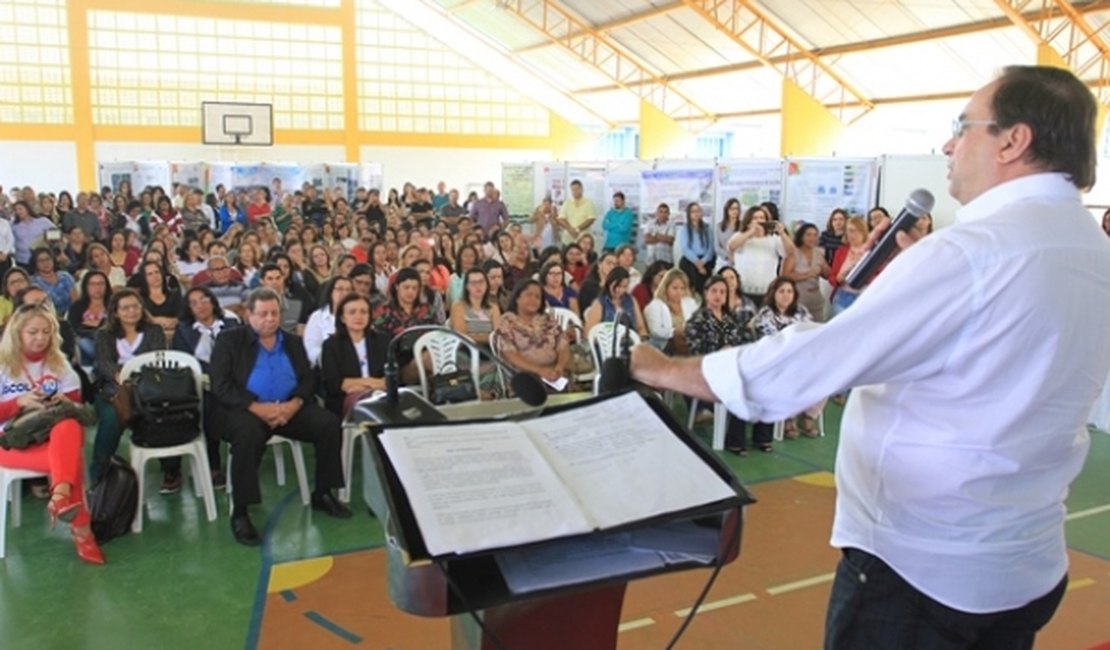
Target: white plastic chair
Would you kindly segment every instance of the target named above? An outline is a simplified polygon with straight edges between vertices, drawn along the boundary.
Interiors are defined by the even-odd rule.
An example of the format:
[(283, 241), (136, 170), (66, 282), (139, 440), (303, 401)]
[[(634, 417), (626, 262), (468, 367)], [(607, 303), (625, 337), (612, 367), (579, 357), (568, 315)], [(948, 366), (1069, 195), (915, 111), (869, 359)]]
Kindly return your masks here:
[(145, 503), (144, 494), (145, 465), (150, 460), (169, 457), (187, 456), (190, 460), (190, 472), (196, 496), (203, 498), (208, 520), (215, 521), (217, 513), (203, 426), (203, 400), (204, 378), (199, 361), (194, 356), (178, 351), (160, 350), (139, 355), (126, 362), (121, 371), (121, 381), (126, 381), (144, 367), (151, 366), (165, 368), (188, 368), (194, 377), (196, 394), (202, 398), (198, 407), (198, 434), (190, 443), (166, 447), (145, 447), (131, 443), (130, 461), (138, 479), (138, 506), (132, 526), (133, 533), (142, 532)]
[[(431, 374), (436, 375), (460, 371), (457, 358), (459, 347), (465, 344), (458, 338), (442, 332), (430, 331), (419, 337), (414, 343), (413, 353), (417, 363), (421, 389), (426, 396), (431, 397), (430, 378), (423, 362), (425, 352), (427, 352), (432, 365)], [(480, 399), (480, 359), (477, 349), (468, 349), (471, 380), (475, 389), (476, 399)]]
[(20, 527), (21, 521), (22, 481), (28, 479), (47, 477), (47, 474), (38, 471), (0, 467), (0, 559), (6, 558), (6, 536), (9, 506), (11, 503), (11, 522), (13, 528)]
[[(564, 332), (569, 330), (574, 332), (576, 343), (581, 343), (584, 329), (583, 323), (579, 316), (570, 309), (558, 307), (549, 307), (549, 310), (555, 318)], [(598, 369), (595, 365), (595, 369), (591, 372), (575, 375), (573, 379), (578, 383), (589, 382), (594, 380), (598, 373)]]
[[(720, 403), (714, 403), (713, 410), (712, 449), (717, 450), (723, 450), (727, 428), (727, 422), (728, 412), (726, 407)], [(699, 405), (699, 400), (692, 398), (690, 404), (687, 428), (692, 432), (695, 424), (695, 420)]]
[[(274, 446), (274, 454), (276, 481), (279, 486), (284, 486), (286, 482), (285, 464), (282, 449), (279, 445), (288, 445), (293, 459), (294, 469), (297, 477), (302, 503), (306, 506), (310, 504), (310, 494), (302, 443), (296, 440), (292, 440), (278, 435), (272, 435), (267, 442), (267, 446)], [(232, 456), (229, 448), (228, 459), (228, 471), (226, 488), (228, 500), (228, 510), (230, 515), (233, 509), (233, 502), (232, 498), (233, 486), (230, 471)]]
[[(599, 370), (594, 379), (593, 394), (597, 395), (599, 390), (600, 370), (604, 361), (613, 355), (614, 330), (618, 339), (624, 339), (626, 332), (633, 346), (641, 342), (640, 335), (623, 324), (617, 325), (611, 322), (602, 322), (594, 326), (587, 334), (590, 349), (594, 359), (595, 368)], [(615, 343), (619, 352), (622, 344), (620, 340)]]

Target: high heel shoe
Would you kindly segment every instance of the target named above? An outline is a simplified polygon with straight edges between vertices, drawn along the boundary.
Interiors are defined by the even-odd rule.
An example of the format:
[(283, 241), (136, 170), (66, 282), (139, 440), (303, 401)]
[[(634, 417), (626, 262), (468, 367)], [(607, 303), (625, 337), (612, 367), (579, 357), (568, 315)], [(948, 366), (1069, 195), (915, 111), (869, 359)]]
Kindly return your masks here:
[(47, 505), (47, 512), (49, 516), (51, 529), (53, 529), (59, 519), (65, 523), (70, 523), (74, 520), (83, 504), (83, 501), (80, 495), (75, 495), (71, 492), (70, 494), (65, 494), (55, 493)]
[(70, 530), (72, 535), (78, 557), (83, 561), (90, 564), (103, 565), (107, 562), (92, 532), (89, 531), (83, 535), (79, 534), (74, 530)]

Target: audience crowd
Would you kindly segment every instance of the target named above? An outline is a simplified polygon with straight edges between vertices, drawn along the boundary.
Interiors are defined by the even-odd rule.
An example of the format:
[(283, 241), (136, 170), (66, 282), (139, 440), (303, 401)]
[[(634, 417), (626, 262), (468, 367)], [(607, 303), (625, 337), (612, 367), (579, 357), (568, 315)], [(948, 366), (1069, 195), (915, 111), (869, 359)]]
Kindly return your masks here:
[[(358, 397), (383, 387), (384, 354), (391, 339), (415, 325), (445, 325), (492, 349), (514, 367), (536, 373), (555, 391), (576, 378), (571, 350), (601, 324), (618, 322), (669, 355), (701, 354), (755, 340), (801, 321), (826, 319), (849, 307), (859, 294), (842, 283), (862, 255), (872, 225), (886, 212), (876, 207), (866, 218), (835, 209), (824, 224), (798, 223), (791, 234), (774, 204), (745, 206), (728, 199), (717, 223), (697, 203), (657, 206), (643, 225), (618, 192), (603, 212), (582, 194), (581, 182), (572, 181), (570, 198), (559, 207), (545, 199), (526, 225), (512, 220), (493, 182), (464, 202), (441, 182), (434, 192), (408, 183), (382, 197), (377, 189), (358, 188), (353, 197), (308, 185), (286, 190), (276, 178), (269, 187), (203, 190), (180, 185), (134, 189), (127, 182), (95, 192), (40, 193), (28, 186), (0, 193), (0, 361), (11, 375), (31, 362), (51, 374), (58, 389), (49, 398), (90, 402), (99, 417), (88, 474), (95, 481), (118, 446), (125, 429), (113, 407), (124, 363), (145, 352), (167, 348), (195, 355), (211, 380), (204, 398), (210, 467), (215, 486), (235, 485), (232, 533), (243, 544), (260, 542), (246, 509), (260, 500), (256, 470), (267, 440), (274, 434), (315, 444), (317, 467), (312, 506), (340, 518), (351, 514), (330, 492), (343, 486), (339, 458), (341, 417)], [(49, 455), (37, 449), (0, 451), (0, 465), (48, 470), (51, 513), (72, 523), (82, 559), (103, 560), (89, 545), (87, 514), (71, 495), (83, 485), (72, 425), (59, 428), (44, 446), (64, 449)], [(31, 390), (4, 392), (0, 416), (45, 405), (41, 377), (26, 376)], [(786, 437), (815, 436), (822, 402), (785, 424)], [(416, 382), (419, 375), (412, 340), (400, 338), (401, 381)], [(163, 494), (181, 489), (180, 459), (163, 459)], [(746, 455), (745, 423), (730, 419), (726, 448)], [(771, 452), (771, 423), (752, 423), (755, 447)], [(480, 397), (503, 394), (483, 377)], [(223, 466), (219, 447), (230, 444), (230, 467)]]

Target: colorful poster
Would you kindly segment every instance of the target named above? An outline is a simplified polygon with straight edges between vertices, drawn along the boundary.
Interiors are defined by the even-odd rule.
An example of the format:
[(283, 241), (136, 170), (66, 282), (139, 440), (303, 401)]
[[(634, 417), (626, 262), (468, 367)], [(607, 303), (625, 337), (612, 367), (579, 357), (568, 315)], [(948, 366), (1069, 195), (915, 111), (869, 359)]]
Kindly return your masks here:
[[(714, 172), (713, 168), (699, 169), (677, 169), (648, 170), (641, 173), (642, 184), (641, 195), (643, 208), (640, 214), (640, 229), (653, 218), (656, 208), (664, 202), (670, 207), (671, 219), (678, 225), (685, 224), (685, 210), (690, 203), (697, 202), (702, 206), (704, 216), (708, 219), (713, 211), (714, 198), (713, 194)], [(641, 242), (639, 256), (645, 253)]]
[(176, 163), (170, 163), (170, 177), (171, 183), (183, 184), (195, 188), (199, 188), (209, 192), (209, 177), (208, 172), (209, 164), (201, 162), (180, 162)]
[(878, 165), (876, 159), (788, 159), (784, 202), (780, 211), (785, 222), (792, 227), (797, 223), (805, 222), (823, 225), (834, 208), (840, 208), (853, 215), (866, 215), (867, 211), (876, 204)]
[(566, 199), (568, 190), (567, 186), (566, 167), (564, 163), (548, 163), (543, 166), (542, 171), (543, 185), (546, 197), (550, 197), (556, 206), (560, 206)]
[(783, 191), (783, 162), (779, 158), (766, 160), (734, 161), (723, 162), (717, 165), (716, 199), (715, 203), (718, 208), (712, 215), (712, 222), (715, 227), (721, 222), (723, 207), (728, 200), (734, 198), (739, 200), (743, 209), (769, 201), (781, 206)]
[(532, 163), (504, 163), (501, 169), (501, 186), (502, 200), (506, 205), (511, 218), (515, 221), (527, 221), (535, 208), (533, 204), (534, 184), (534, 168)]

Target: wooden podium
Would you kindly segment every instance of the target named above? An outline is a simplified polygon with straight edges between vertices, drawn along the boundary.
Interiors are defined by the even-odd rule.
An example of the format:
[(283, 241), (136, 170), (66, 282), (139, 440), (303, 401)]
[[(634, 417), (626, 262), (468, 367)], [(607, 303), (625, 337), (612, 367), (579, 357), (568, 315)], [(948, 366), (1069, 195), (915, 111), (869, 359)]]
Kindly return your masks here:
[[(497, 561), (498, 554), (513, 548), (431, 558), (405, 492), (379, 438), (383, 428), (372, 426), (369, 445), (384, 500), (376, 513), (385, 527), (389, 593), (398, 609), (424, 617), (452, 616), (452, 648), (456, 650), (487, 650), (527, 648), (531, 650), (607, 650), (615, 648), (626, 583), (635, 579), (732, 562), (739, 554), (744, 507), (755, 502), (747, 490), (713, 452), (683, 429), (660, 399), (647, 397), (646, 401), (672, 431), (734, 491), (734, 498), (693, 509), (571, 539), (587, 539), (595, 535), (624, 532), (645, 535), (660, 527), (693, 533), (707, 540), (715, 555), (671, 562), (662, 567), (613, 574), (601, 579), (578, 580), (567, 575), (567, 584), (520, 593), (509, 588)], [(605, 396), (546, 409), (546, 414), (593, 404), (613, 397)], [(563, 539), (527, 545), (531, 549), (567, 541)], [(472, 619), (471, 610), (483, 620), (485, 631)]]

